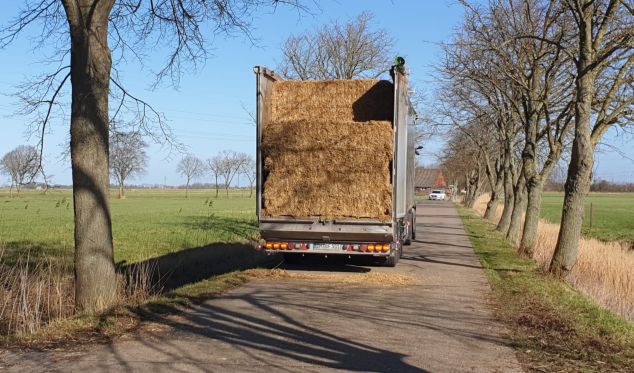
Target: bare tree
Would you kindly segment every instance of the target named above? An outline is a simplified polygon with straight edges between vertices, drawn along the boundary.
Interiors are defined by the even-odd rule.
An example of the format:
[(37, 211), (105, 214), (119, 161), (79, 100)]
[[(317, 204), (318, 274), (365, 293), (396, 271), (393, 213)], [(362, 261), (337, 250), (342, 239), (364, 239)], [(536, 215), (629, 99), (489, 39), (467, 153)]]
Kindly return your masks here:
[[(167, 1), (107, 0), (41, 0), (26, 3), (18, 15), (0, 30), (0, 48), (12, 42), (30, 26), (39, 27), (41, 31), (36, 46), (53, 45), (58, 53), (49, 62), (58, 62), (58, 69), (23, 87), (21, 96), (28, 112), (41, 115), (37, 125), (40, 132), (40, 148), (44, 147), (43, 135), (66, 82), (70, 79), (72, 103), (70, 113), (70, 149), (74, 197), (76, 306), (78, 310), (94, 311), (109, 306), (114, 300), (116, 287), (111, 218), (108, 193), (109, 185), (109, 126), (124, 110), (130, 109), (135, 123), (145, 129), (158, 122), (160, 134), (169, 135), (161, 115), (144, 101), (128, 92), (119, 80), (116, 70), (112, 74), (113, 62), (132, 59), (142, 64), (148, 60), (142, 53), (148, 47), (154, 49), (159, 45), (167, 57), (156, 73), (155, 85), (166, 78), (177, 85), (184, 67), (198, 67), (209, 55), (208, 48), (216, 35), (242, 33), (250, 37), (251, 20), (256, 9), (285, 3), (300, 7), (298, 0), (230, 0), (214, 1), (192, 0)], [(117, 91), (120, 98), (111, 114), (109, 104), (109, 95)]]
[(214, 179), (214, 183), (216, 192), (215, 197), (218, 198), (219, 192), (219, 182), (218, 178), (224, 174), (223, 171), (224, 164), (223, 157), (221, 153), (220, 153), (213, 157), (214, 158), (207, 159), (207, 170), (213, 175)]
[(112, 133), (110, 137), (110, 152), (109, 157), (111, 174), (117, 181), (119, 188), (119, 199), (125, 199), (125, 194), (124, 186), (126, 179), (144, 174), (147, 166), (148, 158), (145, 149), (147, 146), (140, 133), (134, 132), (125, 132), (121, 133)]
[(249, 182), (250, 191), (249, 198), (253, 197), (253, 188), (257, 174), (256, 165), (255, 161), (251, 155), (247, 155), (245, 159), (243, 164), (242, 164), (240, 172), (248, 178)]
[(180, 161), (177, 167), (177, 171), (186, 178), (186, 198), (188, 198), (188, 191), (191, 181), (202, 176), (205, 170), (204, 163), (198, 158), (192, 155), (187, 155)]
[(227, 198), (229, 195), (229, 189), (232, 181), (236, 174), (241, 170), (242, 166), (246, 163), (248, 159), (248, 155), (244, 153), (237, 153), (233, 151), (223, 150), (221, 153), (222, 161), (221, 174), (223, 177), (225, 183), (225, 187)]
[(606, 131), (614, 125), (627, 126), (634, 122), (634, 3), (630, 0), (611, 0), (607, 1), (589, 0), (566, 0), (562, 2), (576, 25), (574, 43), (568, 47), (561, 46), (564, 51), (570, 54), (576, 65), (574, 73), (576, 94), (574, 105), (574, 138), (565, 188), (564, 204), (558, 240), (553, 259), (550, 266), (550, 272), (561, 278), (566, 278), (572, 274), (576, 264), (584, 210), (585, 197), (589, 191), (591, 185), (595, 150)]
[(39, 153), (35, 147), (28, 145), (20, 145), (13, 150), (5, 154), (0, 161), (0, 171), (8, 176), (11, 180), (10, 195), (12, 196), (13, 185), (17, 190), (18, 197), (22, 187), (25, 183), (33, 181), (38, 171), (40, 160)]
[(373, 19), (372, 14), (365, 12), (343, 25), (336, 22), (330, 25), (325, 25), (321, 29), (294, 36), (290, 36), (286, 41), (283, 47), (283, 59), (279, 67), (281, 74), (290, 79), (308, 80), (315, 79), (320, 80), (366, 78), (376, 78), (388, 71), (392, 63), (392, 55), (393, 41), (384, 29), (372, 31)]

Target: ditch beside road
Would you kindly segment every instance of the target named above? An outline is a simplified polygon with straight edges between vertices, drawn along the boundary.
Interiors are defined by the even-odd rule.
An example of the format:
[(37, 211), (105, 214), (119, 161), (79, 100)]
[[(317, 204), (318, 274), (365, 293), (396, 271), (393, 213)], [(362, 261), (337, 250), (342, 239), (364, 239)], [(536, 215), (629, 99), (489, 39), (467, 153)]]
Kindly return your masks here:
[[(418, 205), (417, 240), (405, 248), (403, 257), (396, 268), (373, 266), (360, 262), (344, 262), (333, 260), (285, 266), (287, 272), (303, 274), (300, 279), (286, 278), (257, 280), (193, 307), (187, 312), (158, 319), (141, 334), (122, 337), (107, 345), (80, 347), (76, 350), (16, 353), (0, 351), (0, 367), (15, 371), (43, 370), (60, 371), (102, 371), (121, 370), (148, 371), (228, 371), (251, 372), (287, 371), (329, 371), (333, 370), (383, 372), (464, 372), (521, 371), (504, 327), (493, 315), (490, 288), (453, 203), (438, 201), (424, 201)], [(349, 276), (363, 276), (369, 273), (395, 273), (410, 279), (410, 283), (393, 286), (377, 283), (349, 283), (338, 281), (310, 281), (306, 279), (315, 272)]]

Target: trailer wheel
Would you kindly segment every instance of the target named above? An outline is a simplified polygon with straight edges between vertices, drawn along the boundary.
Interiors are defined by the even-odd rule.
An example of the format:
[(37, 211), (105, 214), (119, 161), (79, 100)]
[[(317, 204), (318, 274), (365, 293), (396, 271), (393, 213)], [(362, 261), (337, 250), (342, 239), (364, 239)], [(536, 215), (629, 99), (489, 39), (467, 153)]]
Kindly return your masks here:
[(414, 238), (414, 228), (415, 230), (414, 221), (414, 214), (412, 213), (408, 219), (409, 227), (407, 235), (404, 239), (403, 241), (403, 245), (411, 245), (412, 241)]
[(393, 251), (392, 252), (389, 256), (385, 257), (385, 266), (390, 267), (395, 267), (397, 264), (399, 260), (400, 256), (401, 251), (400, 249), (398, 254)]
[(412, 224), (411, 235), (411, 239), (414, 240), (416, 239), (416, 209), (413, 209), (412, 218)]

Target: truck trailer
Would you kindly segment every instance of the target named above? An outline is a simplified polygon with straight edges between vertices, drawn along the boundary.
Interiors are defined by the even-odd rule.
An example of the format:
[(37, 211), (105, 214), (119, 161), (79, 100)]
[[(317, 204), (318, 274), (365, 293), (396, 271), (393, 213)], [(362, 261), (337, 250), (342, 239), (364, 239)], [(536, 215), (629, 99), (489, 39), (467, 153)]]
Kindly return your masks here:
[(414, 171), (415, 165), (414, 124), (416, 114), (411, 105), (406, 74), (396, 67), (391, 70), (392, 80), (286, 81), (267, 68), (256, 66), (257, 134), (256, 162), (257, 166), (256, 198), (260, 237), (258, 248), (269, 253), (283, 253), (286, 258), (311, 255), (377, 256), (388, 266), (395, 266), (402, 254), (402, 248), (415, 238), (416, 207), (414, 193)]

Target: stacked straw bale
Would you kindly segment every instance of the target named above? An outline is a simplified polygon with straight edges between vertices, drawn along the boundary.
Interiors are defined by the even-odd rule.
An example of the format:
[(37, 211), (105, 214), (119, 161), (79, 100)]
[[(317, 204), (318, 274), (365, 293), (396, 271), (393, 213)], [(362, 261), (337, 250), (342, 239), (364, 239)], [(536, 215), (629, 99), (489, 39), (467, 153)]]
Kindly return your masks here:
[(269, 119), (263, 123), (262, 149), (264, 157), (264, 215), (273, 217), (290, 216), (299, 218), (318, 217), (325, 220), (368, 219), (385, 221), (391, 219), (392, 207), (391, 163), (393, 152), (393, 133), (391, 120), (393, 111), (393, 87), (390, 82), (371, 80), (355, 80), (351, 81), (312, 81), (308, 82), (288, 81), (274, 83), (269, 103)]

